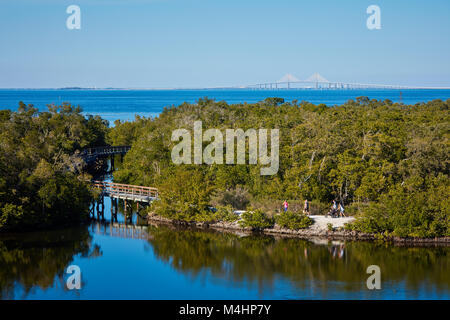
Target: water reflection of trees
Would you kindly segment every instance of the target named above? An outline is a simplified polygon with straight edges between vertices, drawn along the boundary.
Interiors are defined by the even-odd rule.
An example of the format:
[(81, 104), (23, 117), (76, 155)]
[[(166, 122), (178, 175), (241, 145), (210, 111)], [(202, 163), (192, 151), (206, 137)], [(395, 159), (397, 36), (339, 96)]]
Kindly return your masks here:
[(214, 276), (232, 282), (251, 281), (265, 287), (271, 287), (279, 275), (291, 281), (293, 285), (299, 288), (310, 286), (312, 281), (322, 289), (327, 291), (327, 284), (331, 282), (339, 282), (345, 291), (365, 290), (367, 277), (366, 270), (368, 266), (374, 264), (380, 266), (383, 282), (392, 281), (397, 283), (404, 282), (407, 290), (425, 289), (449, 290), (450, 282), (450, 247), (410, 248), (364, 242), (348, 242), (344, 244), (332, 244), (318, 245), (305, 240), (285, 238), (277, 239), (266, 236), (252, 236), (240, 237), (234, 234), (186, 229), (173, 231), (168, 227), (154, 227), (149, 230), (152, 236), (149, 241), (152, 245), (155, 253), (161, 259), (170, 263), (175, 269), (194, 275), (198, 275), (205, 271), (211, 272)]
[(96, 257), (102, 255), (100, 247), (92, 244), (92, 238), (89, 233), (87, 227), (69, 229), (56, 231), (18, 234), (0, 237), (0, 299), (11, 299), (15, 298), (15, 292), (18, 286), (20, 286), (25, 296), (35, 288), (39, 288), (44, 290), (53, 286), (58, 279), (63, 284), (65, 270), (73, 260), (75, 255), (80, 255), (83, 257)]

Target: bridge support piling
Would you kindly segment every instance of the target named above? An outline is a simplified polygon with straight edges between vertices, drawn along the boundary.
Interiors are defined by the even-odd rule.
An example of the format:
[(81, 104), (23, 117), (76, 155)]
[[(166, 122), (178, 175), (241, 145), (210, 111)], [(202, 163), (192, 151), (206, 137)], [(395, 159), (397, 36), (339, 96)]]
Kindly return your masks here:
[(104, 196), (103, 194), (101, 199), (102, 201), (102, 209), (101, 213), (102, 217), (102, 220), (105, 220), (104, 211), (105, 211), (104, 208), (105, 210), (104, 200)]
[(111, 155), (110, 160), (110, 168), (111, 172), (114, 172), (115, 170), (115, 165), (114, 160), (115, 156), (113, 155)]
[[(97, 200), (96, 210), (97, 212), (97, 219), (100, 220), (102, 218), (104, 221), (104, 197), (102, 194)], [(95, 219), (95, 216), (94, 217)]]
[(112, 197), (111, 198), (111, 219), (112, 217), (113, 221), (117, 221), (117, 217), (118, 209), (117, 199)]

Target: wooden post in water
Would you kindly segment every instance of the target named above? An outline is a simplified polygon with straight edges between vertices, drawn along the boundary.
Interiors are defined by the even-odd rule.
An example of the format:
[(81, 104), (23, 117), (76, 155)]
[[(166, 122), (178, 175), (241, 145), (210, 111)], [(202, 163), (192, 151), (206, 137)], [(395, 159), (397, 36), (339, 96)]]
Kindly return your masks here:
[(116, 223), (118, 220), (117, 221), (118, 209), (118, 200), (116, 197), (114, 200), (115, 213), (114, 218)]
[[(100, 209), (99, 208), (100, 203), (97, 198), (96, 204), (97, 218), (98, 221), (99, 217), (99, 213)], [(95, 216), (94, 217), (95, 219)]]
[(111, 197), (111, 218), (114, 219), (114, 218), (117, 219), (117, 203), (115, 198)]
[(111, 201), (111, 210), (110, 208), (111, 212), (111, 219), (114, 215), (114, 198), (111, 197), (110, 199)]
[(104, 200), (104, 195), (102, 195), (101, 200), (101, 204), (102, 208), (101, 212), (102, 220), (105, 220), (104, 213), (104, 207), (105, 209)]
[(100, 220), (100, 218), (104, 219), (104, 197), (102, 194), (97, 201), (97, 219)]
[(114, 172), (115, 169), (114, 156), (115, 158), (114, 154), (112, 154), (110, 159), (111, 171), (112, 172)]

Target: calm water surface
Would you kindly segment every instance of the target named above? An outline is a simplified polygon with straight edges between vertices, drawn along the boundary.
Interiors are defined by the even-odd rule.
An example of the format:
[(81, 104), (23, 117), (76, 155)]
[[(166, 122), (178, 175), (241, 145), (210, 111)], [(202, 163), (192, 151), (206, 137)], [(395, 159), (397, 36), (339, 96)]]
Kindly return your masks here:
[(450, 98), (450, 90), (317, 90), (313, 89), (295, 90), (170, 90), (18, 90), (11, 90), (1, 89), (0, 94), (0, 109), (9, 109), (16, 110), (19, 102), (22, 101), (27, 104), (33, 104), (41, 110), (47, 110), (46, 105), (52, 103), (59, 104), (66, 102), (81, 106), (87, 114), (100, 115), (111, 122), (117, 119), (124, 120), (133, 120), (136, 115), (147, 116), (157, 116), (166, 106), (178, 105), (184, 102), (195, 103), (199, 98), (208, 97), (217, 101), (225, 101), (230, 104), (235, 103), (252, 103), (260, 101), (268, 97), (280, 97), (288, 101), (296, 100), (300, 101), (304, 100), (317, 104), (323, 103), (330, 106), (342, 104), (359, 96), (366, 96), (372, 99), (384, 100), (388, 99), (394, 102), (403, 102), (407, 104), (412, 104), (430, 101), (436, 99), (446, 100)]
[[(176, 229), (166, 226), (137, 227), (141, 220), (136, 214), (126, 228), (123, 215), (119, 213), (116, 223), (110, 219), (108, 200), (104, 222), (93, 222), (88, 226), (45, 232), (26, 234), (4, 235), (0, 237), (0, 298), (5, 299), (450, 299), (450, 247), (396, 247), (391, 245), (360, 242), (342, 242), (322, 240), (308, 241), (297, 239), (277, 239), (273, 237), (255, 235), (251, 236), (192, 229)], [(366, 289), (367, 267), (374, 264), (381, 267), (382, 289), (373, 291)], [(67, 290), (65, 285), (69, 275), (65, 273), (69, 265), (78, 265), (81, 269), (83, 287), (79, 290)]]

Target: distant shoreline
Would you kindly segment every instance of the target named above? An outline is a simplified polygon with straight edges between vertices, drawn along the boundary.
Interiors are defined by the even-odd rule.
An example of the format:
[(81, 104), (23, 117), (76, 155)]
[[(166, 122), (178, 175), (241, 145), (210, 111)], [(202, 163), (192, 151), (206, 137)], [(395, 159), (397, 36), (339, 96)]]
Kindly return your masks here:
[(450, 87), (439, 87), (395, 88), (356, 88), (351, 89), (341, 88), (315, 88), (311, 87), (301, 88), (259, 88), (237, 87), (220, 87), (178, 88), (121, 88), (108, 87), (104, 88), (74, 87), (62, 87), (60, 88), (0, 88), (0, 91), (14, 90), (19, 91), (31, 90), (36, 91), (42, 90), (45, 91), (114, 91), (209, 91), (220, 90), (253, 91), (411, 91), (424, 90), (422, 91), (431, 90), (450, 90)]

